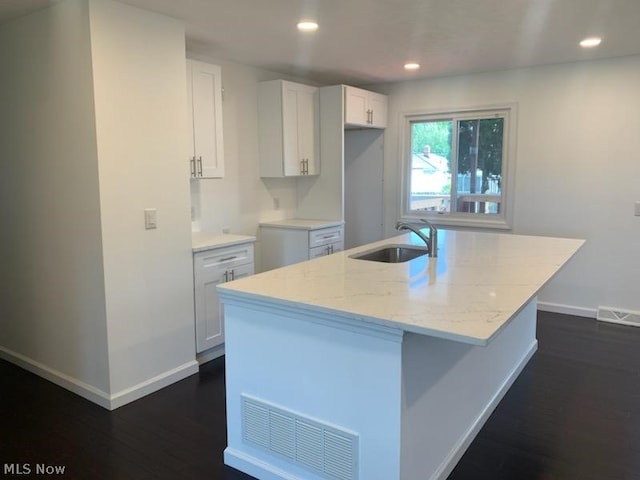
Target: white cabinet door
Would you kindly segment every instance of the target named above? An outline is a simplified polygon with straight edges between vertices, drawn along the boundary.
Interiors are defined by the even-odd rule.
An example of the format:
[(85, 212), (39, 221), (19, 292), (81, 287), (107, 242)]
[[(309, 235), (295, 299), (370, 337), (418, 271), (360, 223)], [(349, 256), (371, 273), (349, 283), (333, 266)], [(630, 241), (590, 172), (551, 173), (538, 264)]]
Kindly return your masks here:
[(187, 60), (187, 77), (189, 116), (192, 137), (190, 157), (190, 168), (192, 178), (218, 178), (224, 176), (224, 149), (222, 119), (222, 92), (221, 71), (220, 67), (193, 60)]
[(325, 245), (314, 247), (309, 249), (309, 259), (312, 259), (320, 257), (329, 255), (343, 250), (343, 242), (335, 242), (337, 243), (332, 243)]
[(319, 88), (281, 80), (260, 82), (258, 89), (258, 108), (259, 144), (261, 167), (261, 176), (266, 177), (306, 176), (319, 174)]
[(196, 352), (198, 353), (221, 344), (224, 342), (224, 337), (221, 307), (216, 286), (226, 280), (226, 269), (217, 267), (199, 272), (196, 269), (195, 280), (195, 304), (196, 326)]
[(240, 265), (242, 266), (235, 267), (229, 271), (228, 276), (228, 281), (240, 279), (254, 274), (254, 265), (252, 264)]
[(345, 125), (372, 128), (385, 128), (387, 123), (387, 96), (350, 86), (345, 86)]
[(369, 106), (371, 111), (370, 118), (370, 126), (373, 128), (386, 128), (387, 124), (387, 96), (373, 92), (369, 92)]
[(198, 353), (222, 344), (224, 339), (223, 313), (216, 286), (222, 283), (254, 274), (254, 249), (252, 241), (234, 246), (218, 248), (203, 252), (195, 253), (194, 258), (194, 288), (196, 339), (196, 352)]
[(347, 86), (345, 89), (345, 124), (368, 126), (368, 116), (369, 112), (368, 99), (368, 91), (361, 89)]

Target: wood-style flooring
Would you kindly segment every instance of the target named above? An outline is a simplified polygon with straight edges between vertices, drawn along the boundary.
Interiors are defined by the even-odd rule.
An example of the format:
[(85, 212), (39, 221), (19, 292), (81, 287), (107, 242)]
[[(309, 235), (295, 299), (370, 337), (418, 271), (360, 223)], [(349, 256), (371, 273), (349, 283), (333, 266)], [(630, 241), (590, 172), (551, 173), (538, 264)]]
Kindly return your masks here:
[[(450, 476), (450, 480), (640, 480), (640, 328), (606, 324), (583, 318), (540, 312), (538, 316), (539, 349), (497, 408)], [(226, 441), (223, 361), (219, 359), (201, 367), (200, 373), (112, 412), (107, 411), (51, 383), (6, 362), (0, 360), (0, 478), (131, 479), (168, 479), (247, 480), (252, 478), (223, 465), (222, 454)], [(35, 475), (36, 465), (65, 466), (64, 475)], [(26, 465), (31, 471), (30, 475), (15, 474)]]

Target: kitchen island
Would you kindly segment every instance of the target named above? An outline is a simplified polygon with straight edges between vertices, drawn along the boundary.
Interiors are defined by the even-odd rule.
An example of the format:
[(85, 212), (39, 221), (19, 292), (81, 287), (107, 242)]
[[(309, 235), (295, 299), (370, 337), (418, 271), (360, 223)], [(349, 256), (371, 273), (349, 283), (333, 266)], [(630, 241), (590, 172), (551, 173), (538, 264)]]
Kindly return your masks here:
[(352, 258), (358, 254), (389, 244), (421, 244), (421, 239), (411, 233), (218, 286), (225, 309), (227, 414), (228, 445), (224, 453), (225, 463), (260, 479), (333, 479), (386, 480), (445, 479), (495, 407), (536, 350), (536, 294), (580, 248), (582, 240), (502, 234), (440, 231), (438, 258), (422, 256), (403, 263), (390, 264)]

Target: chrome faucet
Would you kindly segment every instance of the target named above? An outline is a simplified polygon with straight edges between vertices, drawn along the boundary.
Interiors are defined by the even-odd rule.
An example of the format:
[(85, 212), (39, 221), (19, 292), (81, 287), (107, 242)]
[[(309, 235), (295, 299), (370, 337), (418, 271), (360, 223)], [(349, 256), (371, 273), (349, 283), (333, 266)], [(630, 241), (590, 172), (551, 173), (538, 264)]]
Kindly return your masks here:
[(437, 228), (430, 222), (424, 219), (420, 219), (421, 223), (429, 227), (429, 238), (421, 231), (419, 224), (401, 221), (396, 222), (396, 230), (410, 230), (420, 237), (425, 243), (430, 257), (437, 257)]

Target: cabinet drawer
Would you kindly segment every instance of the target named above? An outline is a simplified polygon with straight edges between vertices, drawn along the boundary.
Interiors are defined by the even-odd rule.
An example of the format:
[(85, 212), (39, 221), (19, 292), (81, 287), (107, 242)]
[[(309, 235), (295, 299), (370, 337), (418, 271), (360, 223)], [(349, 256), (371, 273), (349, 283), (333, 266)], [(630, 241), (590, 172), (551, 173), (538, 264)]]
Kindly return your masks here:
[(219, 248), (197, 253), (194, 256), (194, 266), (196, 271), (213, 268), (229, 268), (254, 262), (254, 252), (253, 243), (248, 243), (227, 247)]
[(311, 231), (309, 234), (309, 248), (312, 249), (319, 246), (326, 245), (333, 243), (343, 242), (343, 227), (341, 226), (339, 227), (332, 227), (316, 230)]

